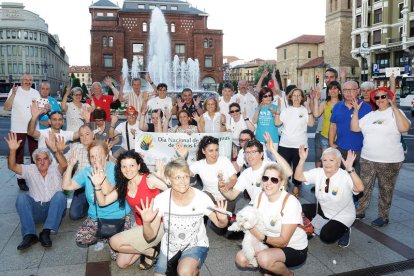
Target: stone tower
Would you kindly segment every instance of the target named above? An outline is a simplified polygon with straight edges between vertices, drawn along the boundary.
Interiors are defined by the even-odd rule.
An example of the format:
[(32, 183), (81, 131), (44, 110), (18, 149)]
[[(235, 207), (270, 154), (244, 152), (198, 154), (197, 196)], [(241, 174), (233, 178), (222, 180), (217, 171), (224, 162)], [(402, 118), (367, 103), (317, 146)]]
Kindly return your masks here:
[(326, 0), (326, 11), (325, 34), (325, 49), (324, 60), (328, 67), (332, 67), (338, 70), (339, 74), (342, 71), (346, 70), (346, 79), (359, 79), (359, 71), (358, 62), (352, 58), (351, 51), (352, 47), (351, 42), (352, 20), (352, 4), (353, 0)]

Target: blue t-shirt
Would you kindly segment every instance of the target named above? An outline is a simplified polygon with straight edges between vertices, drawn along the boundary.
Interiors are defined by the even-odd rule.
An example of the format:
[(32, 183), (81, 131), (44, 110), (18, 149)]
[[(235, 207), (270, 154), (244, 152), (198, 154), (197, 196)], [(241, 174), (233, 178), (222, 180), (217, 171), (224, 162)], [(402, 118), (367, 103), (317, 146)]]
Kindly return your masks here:
[(277, 105), (273, 103), (268, 106), (263, 106), (260, 111), (258, 117), (256, 132), (256, 139), (263, 143), (267, 143), (266, 142), (263, 135), (267, 130), (271, 136), (273, 143), (278, 143), (279, 141), (278, 128), (274, 123), (274, 117), (271, 111), (270, 110), (271, 107), (275, 113), (277, 110)]
[[(49, 114), (52, 112), (57, 111), (61, 112), (61, 109), (57, 101), (57, 100), (50, 96), (48, 96), (49, 106), (50, 104), (51, 108), (49, 112)], [(46, 114), (44, 114), (39, 117), (39, 121), (48, 121), (49, 119), (49, 117), (46, 112)], [(49, 128), (40, 124), (39, 125), (40, 129), (46, 129)]]
[[(92, 167), (87, 167), (74, 176), (73, 179), (78, 185), (85, 188), (85, 194), (89, 205), (88, 214), (91, 218), (95, 220), (97, 219), (96, 210), (94, 202), (94, 198), (95, 196), (94, 191), (94, 187), (89, 176), (92, 171)], [(121, 208), (118, 200), (111, 204), (100, 208), (98, 202), (97, 205), (99, 218), (112, 219), (117, 219), (123, 217), (130, 212), (130, 207), (125, 199), (125, 208)], [(115, 174), (114, 170), (115, 166), (112, 162), (107, 162), (105, 171), (107, 179), (112, 186), (115, 186)]]
[[(337, 134), (336, 143), (340, 149), (344, 150), (348, 150), (361, 151), (363, 143), (363, 137), (362, 132), (352, 132), (350, 129), (350, 125), (353, 114), (354, 108), (349, 109), (344, 102), (338, 102), (333, 108), (331, 117), (329, 122), (335, 123), (337, 128)], [(372, 111), (372, 107), (364, 102), (363, 103), (358, 113), (358, 118), (360, 119), (370, 112)], [(358, 104), (362, 101), (358, 100)]]

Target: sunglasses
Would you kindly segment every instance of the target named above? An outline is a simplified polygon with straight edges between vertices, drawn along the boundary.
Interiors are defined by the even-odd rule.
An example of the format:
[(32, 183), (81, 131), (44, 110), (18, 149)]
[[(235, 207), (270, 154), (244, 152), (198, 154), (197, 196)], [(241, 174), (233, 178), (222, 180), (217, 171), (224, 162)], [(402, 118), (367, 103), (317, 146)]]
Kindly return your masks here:
[(236, 109), (238, 110), (231, 110), (230, 109), (229, 114), (237, 113), (235, 112), (240, 112), (240, 109)]
[(374, 99), (377, 100), (382, 99), (386, 99), (387, 97), (387, 95), (383, 95), (379, 96), (374, 96)]
[(325, 182), (326, 186), (325, 187), (325, 193), (328, 193), (329, 189), (330, 180), (328, 177)]
[(266, 95), (264, 95), (263, 98), (268, 98), (273, 96), (269, 94), (268, 94)]
[(262, 176), (262, 182), (268, 182), (270, 178), (271, 183), (274, 184), (278, 184), (280, 180), (277, 178), (276, 177)]

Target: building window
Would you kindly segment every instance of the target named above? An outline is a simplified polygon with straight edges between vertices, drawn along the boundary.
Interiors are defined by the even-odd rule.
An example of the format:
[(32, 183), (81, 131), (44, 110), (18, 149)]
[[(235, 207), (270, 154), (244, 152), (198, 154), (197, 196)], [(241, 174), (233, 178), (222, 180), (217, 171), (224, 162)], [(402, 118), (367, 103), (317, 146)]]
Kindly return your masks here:
[(321, 51), (321, 56), (324, 57), (324, 50)]
[(142, 25), (142, 30), (143, 32), (147, 32), (148, 30), (148, 26), (147, 22), (143, 22)]
[(204, 62), (204, 66), (207, 68), (209, 68), (213, 67), (213, 57), (210, 55), (206, 55), (205, 58)]
[(374, 24), (379, 23), (383, 22), (382, 21), (382, 9), (378, 9), (374, 11)]
[(410, 11), (414, 11), (414, 1), (411, 1), (411, 6)]
[(167, 10), (167, 6), (165, 5), (160, 5), (160, 9), (163, 10)]
[(347, 8), (350, 9), (351, 9), (352, 5), (352, 1), (350, 0), (348, 0)]
[(175, 47), (175, 53), (178, 54), (185, 54), (185, 45), (183, 44), (176, 44)]
[(208, 48), (208, 39), (206, 39), (208, 38), (204, 39), (204, 45), (203, 43), (204, 48)]
[(372, 26), (371, 21), (371, 14), (372, 13), (368, 12), (368, 18), (367, 23), (368, 27), (371, 27)]
[(287, 49), (284, 49), (284, 58), (286, 61), (287, 57)]
[(410, 32), (409, 36), (412, 37), (414, 37), (414, 21), (410, 21)]
[(213, 40), (211, 37), (209, 40), (209, 46), (208, 44), (209, 48), (213, 48)]
[(311, 58), (311, 51), (308, 51), (308, 58)]
[(97, 12), (97, 16), (104, 16), (104, 13), (102, 12)]
[(134, 44), (133, 45), (133, 57), (137, 57), (138, 62), (139, 66), (139, 70), (143, 70), (144, 68), (144, 44), (142, 43), (136, 43)]
[(361, 47), (361, 37), (359, 34), (355, 36), (355, 48), (357, 48)]
[(395, 53), (395, 66), (398, 67), (404, 67), (405, 65), (409, 65), (409, 58), (408, 56), (404, 56), (403, 53), (399, 52)]
[(113, 67), (113, 59), (112, 55), (104, 55), (103, 58), (104, 67), (107, 68)]
[(112, 36), (111, 35), (108, 39), (108, 45), (109, 47), (113, 47), (113, 44), (114, 40)]
[(175, 33), (176, 32), (176, 28), (175, 23), (171, 23), (170, 28), (171, 33)]
[(361, 15), (357, 15), (356, 18), (356, 28), (361, 28)]
[(403, 3), (399, 3), (398, 5), (399, 11), (399, 17), (397, 18), (401, 19), (403, 17), (402, 12), (404, 4)]
[(362, 0), (357, 0), (356, 3), (356, 7), (359, 8), (362, 6)]
[(133, 45), (133, 51), (134, 55), (136, 53), (142, 53), (144, 50), (144, 44), (140, 43), (136, 43), (134, 44)]
[(109, 12), (105, 15), (108, 17), (113, 17), (114, 16), (113, 12)]
[(389, 67), (389, 58), (388, 54), (386, 55), (378, 55), (377, 58), (376, 63), (379, 64), (379, 68), (384, 68)]
[(107, 37), (105, 36), (103, 36), (102, 39), (102, 47), (107, 47), (108, 45)]
[(156, 6), (154, 5), (149, 5), (149, 9), (153, 10), (153, 8), (154, 10)]
[(377, 31), (373, 31), (373, 45), (376, 45), (381, 44), (381, 30), (375, 30)]
[(171, 6), (171, 10), (177, 11), (178, 9), (178, 7), (176, 6)]
[(143, 4), (138, 4), (138, 9), (145, 9), (145, 5)]

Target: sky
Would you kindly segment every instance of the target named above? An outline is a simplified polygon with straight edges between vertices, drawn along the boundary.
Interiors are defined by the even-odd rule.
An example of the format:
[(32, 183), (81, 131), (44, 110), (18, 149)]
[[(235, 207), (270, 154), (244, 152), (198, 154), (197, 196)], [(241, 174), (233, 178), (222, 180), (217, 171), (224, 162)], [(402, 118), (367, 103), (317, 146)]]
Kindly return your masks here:
[[(224, 34), (223, 41), (223, 52), (225, 56), (234, 56), (247, 61), (257, 58), (268, 59), (276, 59), (276, 46), (295, 38), (303, 34), (318, 35), (324, 35), (325, 13), (325, 0), (255, 0), (251, 1), (239, 0), (186, 0), (195, 7), (208, 13), (208, 28), (222, 30)], [(68, 1), (56, 0), (14, 0), (24, 4), (26, 9), (38, 14), (45, 20), (49, 27), (49, 32), (59, 36), (61, 46), (65, 48), (68, 56), (70, 65), (90, 65), (90, 33), (91, 19), (88, 7), (92, 4), (92, 0), (72, 0)], [(122, 8), (123, 1), (110, 0)]]

